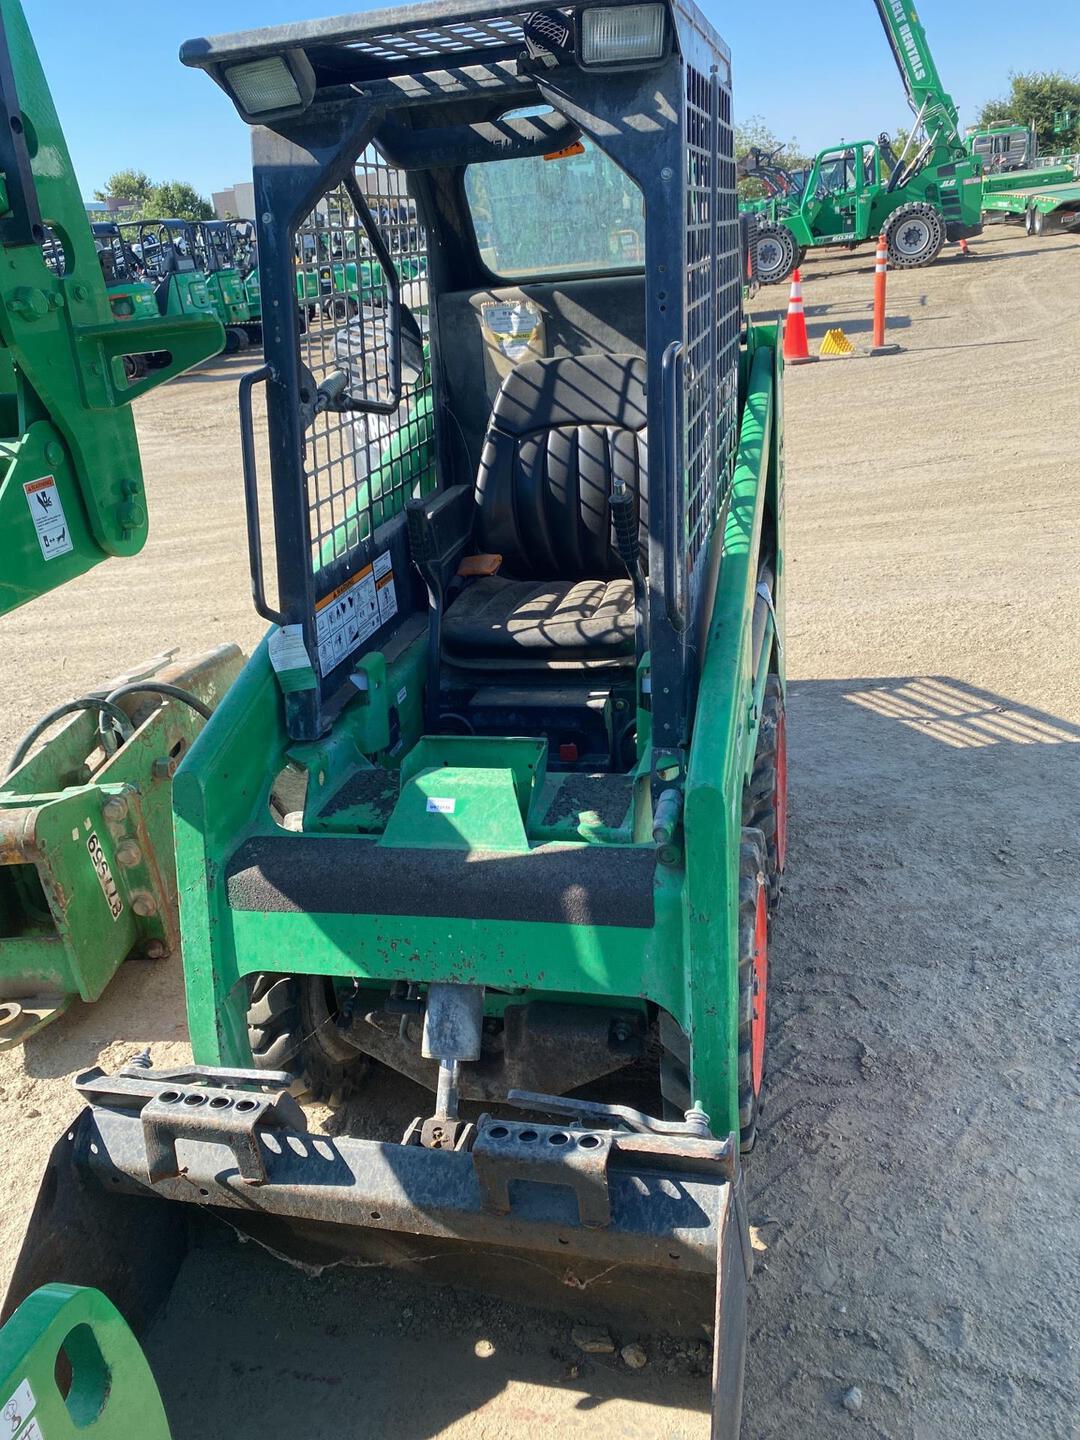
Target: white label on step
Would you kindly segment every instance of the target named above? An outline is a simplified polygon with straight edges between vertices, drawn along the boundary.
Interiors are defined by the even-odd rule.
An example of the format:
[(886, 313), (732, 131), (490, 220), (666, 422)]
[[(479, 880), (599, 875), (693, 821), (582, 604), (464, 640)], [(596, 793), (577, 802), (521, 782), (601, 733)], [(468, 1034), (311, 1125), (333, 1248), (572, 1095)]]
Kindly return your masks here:
[(36, 1418), (19, 1434), (18, 1440), (45, 1440), (44, 1434)]
[(61, 499), (53, 475), (48, 475), (31, 482), (25, 482), (23, 488), (43, 557), (47, 561), (72, 551), (73, 545)]
[(426, 809), (428, 813), (447, 814), (454, 814), (456, 807), (456, 798), (430, 797), (427, 800)]
[[(0, 1437), (6, 1440), (17, 1435), (34, 1410), (37, 1401), (28, 1380), (23, 1380), (6, 1403), (0, 1413)], [(32, 1433), (28, 1430), (23, 1433), (28, 1436)]]
[(114, 922), (118, 920), (123, 911), (124, 906), (113, 878), (110, 868), (95, 831), (87, 837), (86, 846)]

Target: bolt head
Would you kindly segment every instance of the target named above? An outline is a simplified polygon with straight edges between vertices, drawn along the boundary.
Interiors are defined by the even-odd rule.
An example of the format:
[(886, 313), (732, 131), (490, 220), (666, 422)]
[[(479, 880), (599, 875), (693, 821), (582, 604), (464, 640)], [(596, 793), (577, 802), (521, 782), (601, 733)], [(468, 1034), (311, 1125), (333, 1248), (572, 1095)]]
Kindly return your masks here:
[(111, 796), (103, 805), (102, 812), (105, 819), (110, 822), (116, 823), (124, 820), (128, 812), (128, 802), (124, 796)]
[(152, 772), (153, 778), (160, 780), (168, 780), (175, 774), (177, 766), (176, 760), (162, 757), (153, 761)]
[(141, 892), (132, 899), (132, 908), (135, 914), (143, 918), (147, 918), (157, 913), (157, 903), (153, 896), (145, 892)]
[(144, 953), (147, 959), (156, 960), (166, 958), (168, 952), (164, 942), (159, 939), (152, 939), (145, 946)]
[(131, 868), (139, 864), (142, 859), (142, 852), (138, 842), (128, 837), (118, 845), (116, 851), (116, 857), (119, 864), (126, 868)]

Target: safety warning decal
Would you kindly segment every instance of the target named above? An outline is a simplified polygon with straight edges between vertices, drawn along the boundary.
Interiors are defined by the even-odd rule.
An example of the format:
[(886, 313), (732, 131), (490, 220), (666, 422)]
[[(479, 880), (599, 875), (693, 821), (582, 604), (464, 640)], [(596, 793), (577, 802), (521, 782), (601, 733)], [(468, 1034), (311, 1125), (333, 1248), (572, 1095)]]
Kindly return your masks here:
[(397, 600), (389, 551), (376, 557), (374, 561), (316, 603), (316, 633), (319, 669), (322, 675), (327, 675), (397, 613)]
[(33, 481), (23, 483), (23, 488), (43, 557), (47, 561), (72, 551), (73, 545), (62, 502), (53, 475), (48, 475)]
[(24, 1423), (28, 1420), (36, 1405), (36, 1398), (28, 1381), (24, 1379), (8, 1400), (0, 1413), (0, 1437), (6, 1440), (19, 1434)]
[(538, 308), (528, 300), (505, 302), (488, 302), (481, 305), (482, 322), (490, 342), (495, 344), (503, 355), (515, 364), (528, 356), (541, 331), (544, 317)]

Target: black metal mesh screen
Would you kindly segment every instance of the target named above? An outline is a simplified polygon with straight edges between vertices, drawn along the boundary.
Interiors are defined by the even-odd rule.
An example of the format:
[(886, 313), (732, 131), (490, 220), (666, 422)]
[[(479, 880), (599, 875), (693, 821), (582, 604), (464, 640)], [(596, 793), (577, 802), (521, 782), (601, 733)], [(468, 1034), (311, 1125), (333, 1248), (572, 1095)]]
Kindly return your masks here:
[(374, 36), (353, 42), (350, 48), (360, 54), (383, 61), (391, 61), (436, 58), (442, 56), (453, 58), (471, 52), (523, 45), (522, 23), (520, 17), (508, 16), (482, 20), (453, 22)]
[(717, 74), (706, 76), (689, 64), (685, 67), (686, 243), (687, 281), (684, 350), (685, 417), (684, 440), (685, 490), (685, 536), (691, 609), (695, 603), (708, 543), (732, 475), (737, 438), (738, 366), (741, 295), (738, 220), (730, 93)]
[[(312, 405), (320, 390), (369, 402), (387, 403), (392, 399), (390, 287), (350, 192), (343, 185), (324, 195), (297, 231), (295, 239), (296, 286), (301, 310), (301, 402)], [(430, 373), (426, 364), (420, 378), (402, 376), (400, 404), (390, 415), (317, 407), (306, 432), (304, 461), (310, 522), (310, 566), (316, 576), (368, 539), (378, 525), (401, 510), (407, 498), (433, 488), (435, 478)], [(355, 180), (393, 261), (400, 284), (400, 297), (427, 335), (427, 241), (407, 191), (404, 173), (389, 165), (370, 147), (355, 168)]]

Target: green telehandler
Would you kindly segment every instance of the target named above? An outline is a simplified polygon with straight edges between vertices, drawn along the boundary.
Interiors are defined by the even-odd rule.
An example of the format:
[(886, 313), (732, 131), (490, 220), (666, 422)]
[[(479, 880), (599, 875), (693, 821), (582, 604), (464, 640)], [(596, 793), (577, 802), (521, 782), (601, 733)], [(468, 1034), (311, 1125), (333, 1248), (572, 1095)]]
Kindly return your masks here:
[[(57, 116), (18, 0), (0, 0), (0, 244), (8, 280), (0, 293), (4, 435), (0, 473), (0, 615), (80, 576), (109, 556), (135, 554), (146, 540), (147, 521), (131, 400), (220, 350), (223, 330), (211, 315), (161, 316), (150, 288), (141, 284), (115, 224), (89, 226)], [(47, 726), (66, 717), (65, 729), (31, 755), (44, 724), (29, 733), (0, 782), (0, 1049), (25, 1038), (80, 996), (93, 999), (128, 952), (161, 955), (178, 940), (167, 780), (200, 723), (189, 702), (206, 706), (238, 667), (239, 651), (225, 647), (191, 667), (164, 655), (45, 717)], [(169, 1440), (169, 1427), (151, 1372), (123, 1318), (100, 1291), (49, 1283), (27, 1294), (0, 1331), (0, 1432), (24, 1440)], [(180, 678), (201, 693), (177, 701), (162, 692)], [(130, 867), (116, 860), (126, 842)]]
[[(19, 7), (0, 5), (0, 99), (40, 143), (33, 152), (15, 129), (3, 162), (7, 215), (0, 218), (0, 249), (16, 283), (0, 293), (0, 331), (7, 374), (5, 443), (0, 495), (0, 611), (7, 611), (80, 575), (110, 554), (134, 554), (146, 539), (147, 519), (130, 399), (221, 349), (222, 327), (203, 307), (163, 317), (138, 259), (115, 224), (89, 226), (44, 79)], [(0, 767), (0, 1051), (22, 1043), (78, 1000), (94, 1001), (127, 957), (161, 958), (180, 949), (171, 829), (170, 776), (240, 665), (240, 651), (224, 645), (202, 656), (161, 655), (58, 707), (34, 726)]]
[[(748, 320), (732, 145), (730, 52), (690, 0), (589, 5), (527, 15), (494, 0), (446, 1), (187, 42), (181, 58), (214, 78), (251, 125), (266, 363), (240, 382), (240, 422), (253, 596), (271, 629), (181, 761), (173, 781), (176, 863), (192, 1066), (85, 1072), (77, 1084), (87, 1106), (54, 1148), (3, 1313), (48, 1281), (99, 1288), (144, 1340), (176, 1440), (206, 1435), (209, 1415), (230, 1414), (230, 1435), (341, 1437), (345, 1416), (371, 1413), (370, 1390), (388, 1381), (369, 1366), (336, 1373), (333, 1407), (306, 1407), (302, 1366), (261, 1369), (254, 1413), (234, 1398), (252, 1326), (333, 1350), (329, 1311), (293, 1307), (286, 1263), (362, 1286), (348, 1309), (355, 1329), (372, 1269), (390, 1266), (600, 1318), (630, 1314), (637, 1333), (673, 1332), (713, 1347), (705, 1389), (714, 1437), (738, 1436), (751, 1256), (742, 1171), (757, 1134), (764, 1074), (769, 916), (779, 896), (787, 842), (781, 361), (775, 327)], [(342, 311), (297, 314), (298, 276), (323, 235), (342, 260)], [(266, 387), (269, 465), (260, 465), (252, 413), (255, 387)], [(269, 1288), (237, 1300), (226, 1277), (251, 1261)], [(339, 1107), (332, 1133), (311, 1132), (302, 1095)], [(572, 194), (575, 206), (550, 253), (551, 209)], [(644, 214), (644, 256), (618, 238)]]
[(774, 197), (762, 210), (759, 220), (758, 270), (761, 283), (778, 283), (788, 278), (808, 249), (841, 246), (851, 249), (885, 234), (890, 267), (900, 269), (924, 266), (936, 260), (947, 240), (954, 242), (977, 235), (981, 229), (982, 162), (967, 151), (959, 134), (957, 109), (938, 76), (924, 29), (911, 0), (874, 0), (915, 117), (907, 144), (897, 157), (884, 134), (877, 140), (846, 141), (818, 153), (797, 196)]

